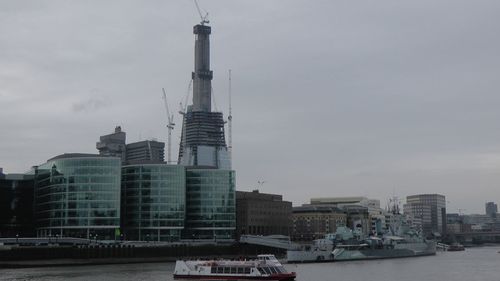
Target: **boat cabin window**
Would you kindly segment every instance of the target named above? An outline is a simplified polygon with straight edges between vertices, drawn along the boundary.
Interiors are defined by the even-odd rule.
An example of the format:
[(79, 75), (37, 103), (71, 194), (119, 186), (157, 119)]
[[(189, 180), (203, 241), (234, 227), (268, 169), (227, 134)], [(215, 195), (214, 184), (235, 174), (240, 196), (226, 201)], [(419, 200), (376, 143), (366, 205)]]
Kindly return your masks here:
[(224, 272), (222, 273), (226, 273), (229, 274), (230, 272), (230, 268), (228, 267), (224, 267)]
[(257, 268), (261, 274), (266, 274), (266, 273), (262, 267), (259, 267)]
[(274, 274), (279, 273), (279, 271), (278, 273), (274, 267), (269, 267), (270, 270), (272, 274)]
[(223, 273), (223, 267), (217, 267), (217, 273)]
[(244, 268), (242, 267), (238, 267), (237, 270), (238, 275), (239, 274), (243, 274), (244, 272)]
[(268, 275), (272, 274), (271, 269), (270, 271), (269, 267), (263, 267), (263, 268), (267, 275), (268, 273)]
[(211, 273), (217, 273), (217, 267), (211, 267)]
[(235, 267), (231, 267), (230, 269), (230, 273), (234, 273), (232, 274), (237, 273), (237, 268)]
[(251, 270), (251, 268), (249, 267), (245, 267), (244, 270), (245, 275), (246, 274), (250, 274)]

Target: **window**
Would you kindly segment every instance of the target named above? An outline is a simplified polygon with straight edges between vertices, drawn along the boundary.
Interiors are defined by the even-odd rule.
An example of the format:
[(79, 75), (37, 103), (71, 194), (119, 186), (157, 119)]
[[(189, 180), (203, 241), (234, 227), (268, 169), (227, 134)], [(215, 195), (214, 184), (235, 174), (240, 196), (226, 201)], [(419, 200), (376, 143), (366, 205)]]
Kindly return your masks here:
[(268, 268), (270, 267), (263, 267), (263, 268), (266, 273), (266, 274), (271, 275), (272, 273), (270, 269)]

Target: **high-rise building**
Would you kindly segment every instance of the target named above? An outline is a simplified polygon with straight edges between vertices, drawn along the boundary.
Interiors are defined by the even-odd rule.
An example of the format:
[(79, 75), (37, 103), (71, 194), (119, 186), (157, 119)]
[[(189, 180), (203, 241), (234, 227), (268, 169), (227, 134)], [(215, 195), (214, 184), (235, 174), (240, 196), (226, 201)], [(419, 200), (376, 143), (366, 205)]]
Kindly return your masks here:
[(120, 227), (120, 188), (121, 162), (119, 157), (105, 157), (93, 154), (64, 154), (55, 157), (34, 169), (35, 179), (35, 216), (37, 235), (41, 237), (52, 236), (66, 236), (99, 239), (115, 239), (116, 232)]
[(20, 237), (33, 236), (35, 232), (33, 217), (34, 182), (33, 175), (19, 174), (10, 174), (4, 175), (0, 170), (0, 237), (16, 237), (17, 234)]
[(411, 220), (415, 222), (416, 226), (420, 226), (424, 234), (440, 233), (442, 235), (446, 234), (446, 203), (445, 196), (437, 194), (422, 194), (418, 195), (407, 196), (406, 200), (406, 204), (403, 205), (404, 214), (409, 216)]
[(193, 85), (193, 104), (189, 106), (184, 114), (178, 163), (186, 167), (186, 226), (182, 236), (187, 239), (234, 239), (236, 224), (235, 195), (235, 172), (231, 170), (231, 165), (228, 150), (225, 139), (223, 114), (219, 112), (212, 112), (211, 102), (212, 96), (211, 81), (214, 73), (210, 69), (210, 50), (209, 37), (212, 28), (203, 23), (194, 26), (193, 31), (195, 35), (195, 50), (194, 69), (192, 73)]
[(164, 163), (164, 153), (165, 143), (152, 140), (147, 140), (143, 141), (132, 143), (126, 145), (126, 164), (143, 163), (149, 163), (153, 164)]
[(126, 143), (126, 133), (121, 130), (121, 126), (116, 126), (114, 133), (106, 135), (100, 137), (100, 141), (96, 143), (96, 147), (99, 151), (99, 155), (104, 156), (112, 156), (121, 158), (123, 162), (125, 161)]
[(121, 207), (122, 215), (122, 223), (125, 239), (139, 241), (176, 241), (180, 239), (185, 222), (185, 206), (186, 186), (185, 169), (183, 166), (162, 164), (135, 164), (122, 167), (122, 203)]
[(498, 212), (498, 205), (493, 202), (487, 202), (485, 205), (486, 216), (487, 215), (491, 217), (496, 217)]
[(192, 72), (193, 86), (193, 104), (189, 106), (187, 110), (184, 114), (178, 163), (187, 166), (206, 166), (221, 169), (230, 169), (231, 165), (225, 139), (223, 114), (220, 112), (211, 112), (211, 81), (213, 77), (213, 72), (210, 68), (210, 51), (209, 36), (211, 33), (211, 27), (201, 24), (199, 24), (194, 27), (193, 33), (195, 34), (195, 55), (194, 72)]
[(251, 192), (237, 191), (236, 194), (237, 220), (237, 235), (251, 234), (252, 235), (273, 235), (277, 234), (282, 235), (289, 236), (291, 228), (292, 202), (287, 201), (283, 201), (282, 195), (260, 193), (258, 189)]

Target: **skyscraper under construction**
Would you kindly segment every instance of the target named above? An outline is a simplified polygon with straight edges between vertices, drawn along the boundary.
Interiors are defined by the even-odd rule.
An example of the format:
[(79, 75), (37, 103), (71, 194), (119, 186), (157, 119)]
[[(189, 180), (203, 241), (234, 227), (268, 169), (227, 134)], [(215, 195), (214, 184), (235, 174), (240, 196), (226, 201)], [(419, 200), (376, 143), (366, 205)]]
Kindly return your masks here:
[(210, 50), (209, 37), (212, 27), (205, 25), (206, 21), (202, 21), (202, 23), (194, 26), (195, 42), (195, 56), (194, 69), (192, 73), (193, 87), (193, 103), (189, 106), (184, 114), (178, 163), (186, 167), (186, 226), (183, 232), (184, 239), (198, 239), (220, 240), (233, 239), (236, 226), (235, 195), (235, 172), (231, 170), (231, 164), (225, 139), (223, 113), (219, 112), (213, 112), (211, 107), (212, 93), (211, 81), (213, 77), (213, 72), (210, 68)]
[(221, 169), (230, 169), (231, 165), (225, 139), (224, 126), (224, 122), (222, 112), (212, 112), (211, 107), (212, 92), (211, 81), (213, 77), (213, 72), (210, 68), (210, 47), (209, 36), (211, 33), (211, 27), (203, 24), (194, 25), (195, 43), (195, 51), (194, 72), (192, 72), (193, 88), (193, 104), (189, 106), (184, 114), (181, 141), (179, 152), (179, 164), (187, 166), (203, 166)]

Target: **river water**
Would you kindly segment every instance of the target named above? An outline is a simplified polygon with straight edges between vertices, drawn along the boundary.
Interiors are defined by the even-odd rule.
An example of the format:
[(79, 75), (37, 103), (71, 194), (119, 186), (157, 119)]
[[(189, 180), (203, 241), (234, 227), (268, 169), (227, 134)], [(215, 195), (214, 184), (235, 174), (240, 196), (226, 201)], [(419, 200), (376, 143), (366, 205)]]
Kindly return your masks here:
[[(462, 252), (440, 252), (435, 256), (397, 259), (314, 264), (284, 265), (288, 270), (297, 272), (298, 276), (297, 281), (366, 281), (449, 281), (500, 281), (500, 247), (482, 247), (478, 248), (468, 248)], [(18, 269), (0, 269), (0, 280), (26, 280), (49, 281), (69, 280), (86, 281), (173, 281), (172, 274), (174, 267), (174, 263), (145, 263), (140, 264), (58, 267)]]

